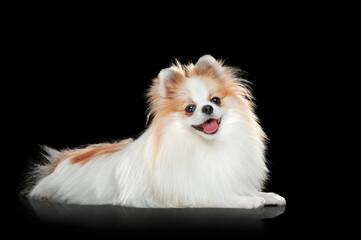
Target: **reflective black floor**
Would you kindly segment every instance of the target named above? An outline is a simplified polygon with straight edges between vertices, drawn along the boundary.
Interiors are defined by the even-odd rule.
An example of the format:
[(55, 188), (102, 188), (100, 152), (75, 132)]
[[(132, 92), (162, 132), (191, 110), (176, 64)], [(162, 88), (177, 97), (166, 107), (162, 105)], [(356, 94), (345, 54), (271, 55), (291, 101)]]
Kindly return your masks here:
[(34, 217), (44, 223), (60, 227), (63, 229), (71, 228), (72, 229), (80, 228), (84, 230), (99, 231), (115, 231), (119, 233), (124, 232), (128, 233), (137, 232), (184, 232), (229, 232), (246, 232), (261, 233), (266, 231), (265, 226), (265, 220), (269, 219), (276, 218), (285, 212), (285, 207), (271, 206), (251, 210), (245, 209), (194, 208), (188, 209), (151, 209), (129, 208), (108, 205), (98, 206), (71, 205), (47, 202), (45, 201), (27, 201), (28, 210), (34, 212)]

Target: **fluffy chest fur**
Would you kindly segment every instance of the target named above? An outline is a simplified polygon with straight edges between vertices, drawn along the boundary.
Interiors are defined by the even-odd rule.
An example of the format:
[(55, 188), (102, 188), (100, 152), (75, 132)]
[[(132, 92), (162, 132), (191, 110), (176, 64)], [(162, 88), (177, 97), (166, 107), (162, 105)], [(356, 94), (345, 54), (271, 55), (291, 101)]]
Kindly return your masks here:
[(225, 203), (238, 195), (252, 195), (261, 190), (264, 181), (266, 177), (267, 171), (263, 156), (264, 146), (261, 137), (255, 129), (234, 112), (228, 112), (223, 118), (218, 135), (216, 140), (208, 140), (184, 130), (182, 125), (176, 122), (167, 126), (162, 137), (160, 150), (156, 158), (152, 160), (152, 166), (150, 182), (151, 185), (150, 190), (158, 200), (163, 202), (172, 203), (176, 206), (208, 205), (216, 205), (222, 202)]

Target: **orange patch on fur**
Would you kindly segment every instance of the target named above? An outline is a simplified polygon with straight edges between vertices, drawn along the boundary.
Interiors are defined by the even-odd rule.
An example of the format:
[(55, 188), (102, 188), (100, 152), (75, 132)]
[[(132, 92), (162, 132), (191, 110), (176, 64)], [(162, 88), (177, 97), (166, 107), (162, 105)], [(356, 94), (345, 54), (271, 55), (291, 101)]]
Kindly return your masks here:
[(73, 150), (68, 151), (70, 152), (65, 152), (57, 161), (56, 165), (54, 167), (51, 172), (52, 174), (55, 170), (55, 169), (60, 162), (66, 159), (70, 159), (70, 163), (72, 164), (79, 163), (82, 165), (86, 164), (88, 162), (92, 159), (93, 159), (102, 155), (111, 154), (116, 152), (122, 149), (134, 140), (131, 138), (120, 141), (119, 143), (109, 144), (111, 143), (99, 144), (89, 145), (89, 146), (83, 149)]

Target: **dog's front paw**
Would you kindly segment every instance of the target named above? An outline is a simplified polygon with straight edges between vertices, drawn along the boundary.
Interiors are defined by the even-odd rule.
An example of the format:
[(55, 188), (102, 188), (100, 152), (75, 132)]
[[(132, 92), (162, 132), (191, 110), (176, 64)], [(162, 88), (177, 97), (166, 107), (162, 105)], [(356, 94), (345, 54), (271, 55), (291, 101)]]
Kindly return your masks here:
[(268, 205), (277, 205), (279, 206), (286, 205), (286, 199), (281, 196), (275, 193), (270, 192), (266, 193), (262, 192), (261, 194), (260, 192), (260, 196), (265, 199), (265, 204)]
[(242, 203), (242, 208), (251, 209), (262, 207), (265, 205), (265, 199), (261, 197), (248, 197), (248, 198), (243, 200)]

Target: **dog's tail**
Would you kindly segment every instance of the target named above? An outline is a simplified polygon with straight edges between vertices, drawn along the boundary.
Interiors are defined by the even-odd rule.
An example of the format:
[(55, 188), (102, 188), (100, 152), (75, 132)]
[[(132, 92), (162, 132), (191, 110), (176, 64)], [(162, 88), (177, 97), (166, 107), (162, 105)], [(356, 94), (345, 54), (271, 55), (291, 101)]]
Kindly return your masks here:
[(31, 191), (39, 181), (49, 175), (52, 171), (56, 165), (58, 160), (63, 154), (62, 152), (50, 147), (43, 145), (44, 146), (40, 146), (42, 158), (38, 161), (30, 164), (26, 173), (26, 176), (24, 180), (24, 187), (20, 194), (21, 197), (28, 197)]
[(125, 139), (118, 142), (110, 143), (93, 144), (78, 148), (72, 149), (68, 149), (60, 151), (47, 146), (40, 146), (42, 150), (43, 160), (39, 163), (33, 163), (29, 168), (26, 179), (25, 186), (21, 193), (21, 196), (28, 197), (34, 187), (44, 178), (48, 176), (54, 172), (57, 167), (59, 163), (66, 159), (69, 159), (70, 164), (74, 164), (78, 163), (83, 165), (95, 158), (105, 155), (111, 154), (121, 150), (130, 144), (134, 140), (131, 138)]

